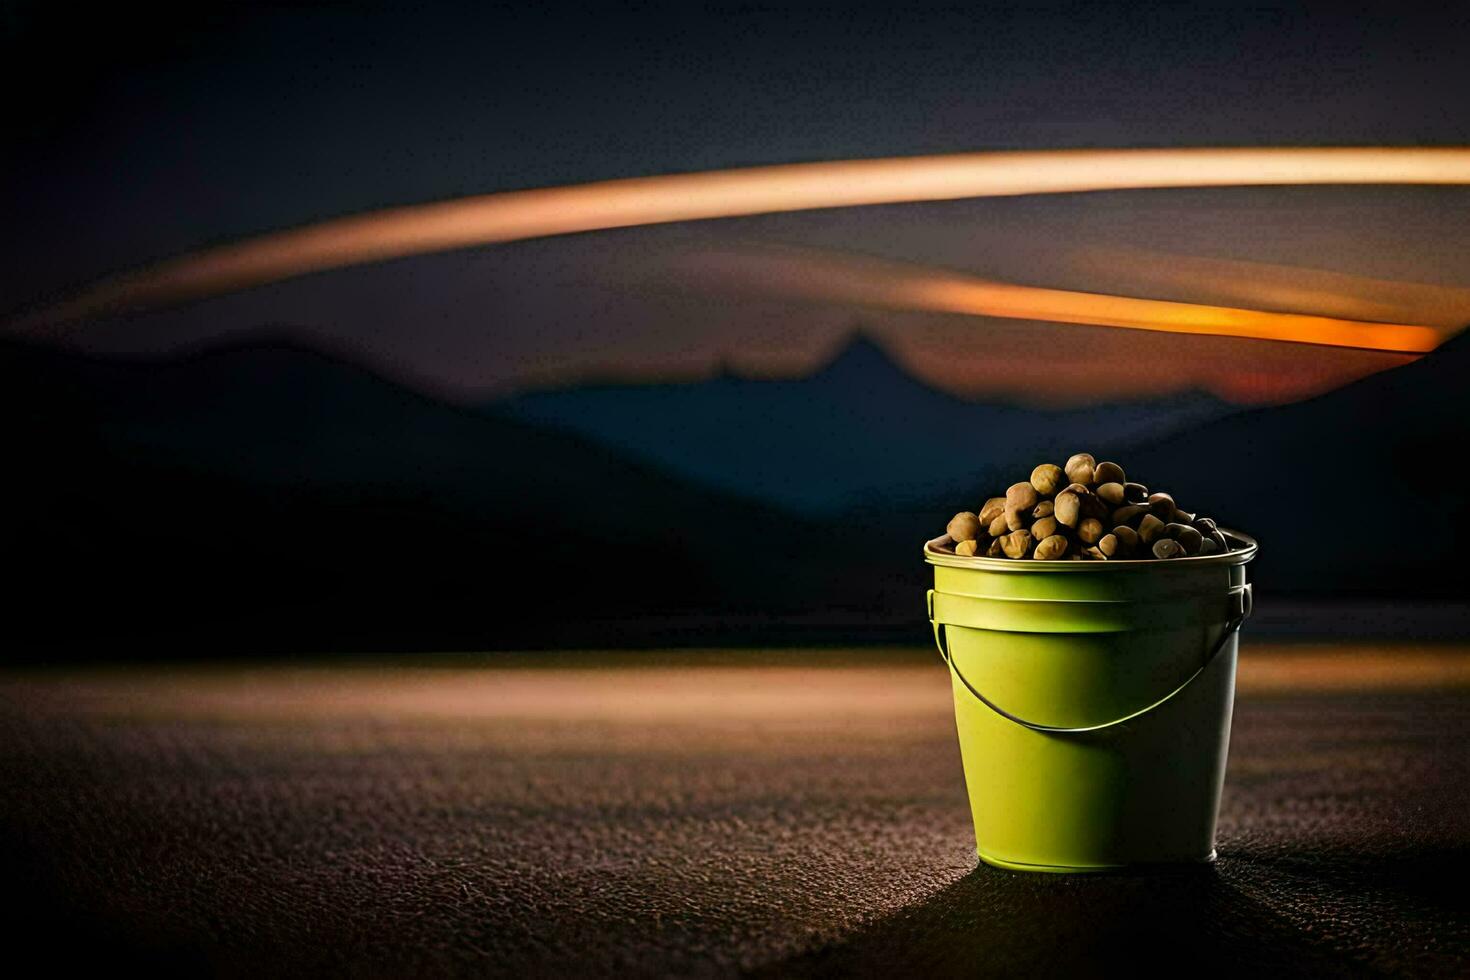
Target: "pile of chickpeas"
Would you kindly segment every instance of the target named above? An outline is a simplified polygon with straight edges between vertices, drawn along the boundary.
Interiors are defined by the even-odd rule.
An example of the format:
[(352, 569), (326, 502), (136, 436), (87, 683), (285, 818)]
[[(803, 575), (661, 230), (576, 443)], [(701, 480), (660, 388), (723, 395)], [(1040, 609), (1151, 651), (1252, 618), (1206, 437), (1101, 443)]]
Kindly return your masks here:
[(1213, 520), (1180, 509), (1169, 493), (1151, 492), (1145, 485), (1128, 481), (1122, 466), (1113, 462), (1098, 463), (1090, 453), (1072, 455), (1062, 468), (1047, 462), (1033, 468), (1029, 480), (1011, 485), (1003, 496), (989, 498), (979, 512), (958, 512), (946, 527), (957, 555), (1040, 560), (1091, 560), (1166, 559), (1228, 552), (1228, 542)]

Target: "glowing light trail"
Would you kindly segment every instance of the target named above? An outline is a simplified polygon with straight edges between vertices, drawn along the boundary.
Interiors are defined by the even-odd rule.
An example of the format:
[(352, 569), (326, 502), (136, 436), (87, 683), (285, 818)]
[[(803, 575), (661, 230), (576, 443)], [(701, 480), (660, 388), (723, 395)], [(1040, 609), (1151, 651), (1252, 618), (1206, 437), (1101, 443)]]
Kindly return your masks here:
[[(1194, 148), (1184, 149), (1020, 151), (797, 164), (639, 178), (494, 194), (389, 209), (339, 218), (192, 253), (97, 284), (68, 300), (11, 322), (20, 329), (188, 301), (328, 269), (478, 245), (613, 228), (801, 210), (984, 197), (1145, 188), (1265, 185), (1356, 184), (1470, 184), (1470, 148)], [(1128, 316), (1161, 317), (1160, 324), (1184, 328), (1169, 310), (1134, 306)], [(1250, 328), (1218, 316), (1214, 332)], [(1140, 319), (1126, 325), (1155, 330), (1154, 320)]]
[(1226, 336), (1419, 354), (1433, 350), (1441, 340), (1441, 332), (1427, 326), (1264, 311), (1018, 285), (982, 279), (947, 270), (824, 251), (770, 248), (737, 252), (694, 254), (680, 264), (690, 272), (728, 284), (742, 281), (770, 293), (829, 301), (836, 300), (896, 310), (948, 313), (1203, 335)]

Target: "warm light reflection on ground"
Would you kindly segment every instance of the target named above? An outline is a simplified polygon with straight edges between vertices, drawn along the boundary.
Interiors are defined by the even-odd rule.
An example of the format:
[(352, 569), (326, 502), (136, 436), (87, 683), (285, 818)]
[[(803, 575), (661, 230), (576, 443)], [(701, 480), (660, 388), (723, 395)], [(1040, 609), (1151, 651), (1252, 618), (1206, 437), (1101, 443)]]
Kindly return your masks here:
[[(745, 215), (864, 205), (1135, 188), (1334, 184), (1470, 184), (1470, 148), (1197, 148), (1191, 149), (1025, 151), (798, 164), (640, 178), (487, 195), (359, 214), (200, 251), (98, 284), (70, 300), (19, 319), (11, 327), (22, 329), (187, 301), (328, 269), (471, 246), (587, 231)], [(1088, 294), (1087, 300), (1040, 297), (1013, 286), (1004, 294), (934, 282), (911, 286), (911, 298), (941, 308), (1019, 317), (1064, 316), (1071, 322), (1269, 337), (1272, 325), (1240, 319), (1240, 311), (1214, 311), (1203, 326), (1200, 311), (1185, 312), (1166, 304)], [(1353, 347), (1390, 343), (1393, 350), (1426, 350), (1422, 334), (1406, 338), (1397, 327), (1385, 337), (1365, 329)], [(1338, 337), (1341, 326), (1315, 325), (1319, 336)]]
[[(581, 724), (655, 723), (721, 729), (753, 720), (780, 725), (838, 727), (882, 717), (890, 725), (925, 724), (948, 719), (948, 678), (937, 658), (926, 647), (894, 650), (629, 653), (438, 657), (428, 667), (408, 656), (395, 662), (245, 666), (115, 667), (65, 671), (10, 672), (0, 676), (0, 698), (38, 712), (53, 708), (106, 715), (199, 718), (344, 718), (538, 720)], [(1335, 644), (1283, 647), (1251, 642), (1241, 655), (1237, 687), (1242, 698), (1281, 694), (1470, 691), (1470, 648)]]

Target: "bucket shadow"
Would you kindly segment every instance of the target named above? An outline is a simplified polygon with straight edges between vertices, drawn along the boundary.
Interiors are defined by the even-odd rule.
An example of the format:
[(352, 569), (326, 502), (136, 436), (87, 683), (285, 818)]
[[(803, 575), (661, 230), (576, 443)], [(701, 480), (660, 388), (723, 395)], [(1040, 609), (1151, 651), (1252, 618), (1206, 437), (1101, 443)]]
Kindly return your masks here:
[[(924, 901), (900, 911), (837, 944), (774, 964), (755, 975), (790, 977), (826, 975), (897, 976), (1056, 975), (1074, 977), (1113, 976), (1157, 969), (1194, 975), (1369, 975), (1393, 963), (1406, 968), (1444, 966), (1464, 937), (1456, 934), (1456, 888), (1463, 888), (1470, 850), (1458, 847), (1421, 853), (1367, 857), (1340, 850), (1300, 853), (1278, 862), (1269, 855), (1223, 855), (1220, 864), (1172, 873), (1089, 876), (1023, 875), (982, 865)], [(1395, 909), (1417, 917), (1421, 935), (1404, 935)], [(1302, 923), (1317, 918), (1336, 927), (1337, 941)], [(1426, 950), (1421, 939), (1437, 934), (1440, 948)], [(1395, 951), (1416, 949), (1402, 962)]]
[(1249, 851), (1235, 855), (1232, 860), (1247, 874), (1279, 878), (1290, 876), (1309, 882), (1318, 893), (1336, 892), (1361, 898), (1365, 896), (1400, 906), (1402, 912), (1415, 912), (1426, 917), (1464, 917), (1466, 884), (1470, 882), (1470, 841), (1457, 845), (1408, 844), (1393, 852), (1342, 843), (1279, 854), (1262, 854)]

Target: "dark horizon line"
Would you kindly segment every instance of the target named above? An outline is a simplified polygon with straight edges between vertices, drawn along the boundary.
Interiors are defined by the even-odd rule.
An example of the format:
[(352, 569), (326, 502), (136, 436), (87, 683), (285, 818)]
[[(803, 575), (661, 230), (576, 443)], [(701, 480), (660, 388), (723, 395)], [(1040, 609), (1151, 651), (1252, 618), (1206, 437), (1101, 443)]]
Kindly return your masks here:
[[(1081, 406), (1037, 406), (1005, 398), (968, 398), (934, 384), (906, 368), (866, 322), (858, 320), (841, 335), (830, 356), (806, 373), (786, 375), (749, 374), (731, 370), (727, 359), (722, 358), (712, 371), (640, 377), (594, 370), (570, 376), (562, 383), (538, 383), (498, 389), (488, 397), (469, 400), (446, 395), (441, 384), (420, 372), (407, 371), (395, 378), (352, 345), (316, 336), (306, 340), (307, 327), (283, 322), (266, 324), (185, 343), (163, 352), (102, 352), (84, 349), (57, 339), (0, 333), (0, 352), (17, 348), (45, 356), (58, 356), (93, 365), (125, 368), (182, 367), (236, 354), (272, 352), (297, 354), (358, 372), (377, 381), (439, 405), (472, 412), (493, 407), (519, 397), (584, 390), (661, 387), (691, 387), (727, 379), (755, 384), (811, 381), (840, 361), (857, 344), (864, 342), (875, 348), (895, 373), (935, 395), (965, 405), (1000, 405), (1046, 411), (1063, 411)], [(1196, 396), (1233, 404), (1197, 385), (1154, 397), (1106, 399), (1080, 403), (1091, 407), (1145, 404)]]

